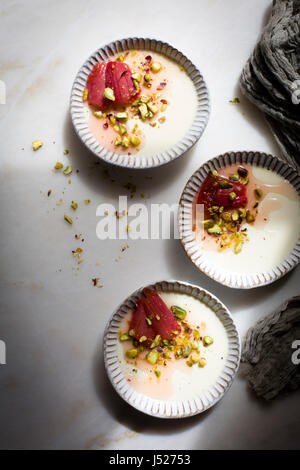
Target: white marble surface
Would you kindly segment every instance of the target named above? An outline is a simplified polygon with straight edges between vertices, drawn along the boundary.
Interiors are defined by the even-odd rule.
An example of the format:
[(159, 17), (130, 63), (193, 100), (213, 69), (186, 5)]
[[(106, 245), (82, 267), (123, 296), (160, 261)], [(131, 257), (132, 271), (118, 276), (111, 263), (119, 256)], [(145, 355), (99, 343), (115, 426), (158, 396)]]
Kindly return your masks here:
[[(202, 0), (124, 1), (74, 0), (14, 1), (2, 0), (0, 4), (0, 77), (7, 85), (7, 105), (0, 105), (1, 136), (1, 208), (0, 243), (1, 251), (0, 338), (7, 344), (7, 365), (0, 365), (0, 448), (152, 449), (253, 448), (289, 448), (299, 446), (300, 422), (299, 392), (266, 405), (255, 398), (239, 374), (230, 391), (216, 407), (202, 416), (175, 422), (157, 420), (138, 413), (123, 403), (113, 391), (103, 371), (101, 350), (104, 326), (115, 307), (138, 286), (163, 278), (176, 278), (196, 283), (217, 295), (231, 309), (241, 335), (259, 318), (290, 296), (299, 293), (299, 268), (274, 285), (252, 291), (238, 291), (220, 286), (199, 272), (190, 262), (177, 241), (129, 241), (130, 248), (121, 255), (122, 241), (99, 241), (96, 236), (96, 206), (102, 202), (116, 203), (119, 194), (126, 194), (123, 184), (129, 181), (136, 183), (139, 191), (152, 196), (146, 201), (176, 203), (188, 177), (207, 159), (229, 150), (258, 150), (278, 154), (278, 149), (262, 117), (256, 109), (242, 98), (239, 107), (228, 101), (239, 94), (238, 78), (270, 10), (270, 0)], [(182, 158), (152, 173), (153, 180), (145, 179), (146, 174), (112, 170), (113, 183), (103, 177), (103, 168), (95, 168), (95, 160), (78, 141), (70, 124), (68, 105), (70, 89), (77, 70), (90, 53), (108, 41), (132, 35), (153, 36), (166, 40), (183, 51), (198, 65), (206, 80), (211, 94), (212, 110), (207, 129), (198, 144)], [(72, 176), (70, 185), (62, 174), (55, 174), (52, 168), (57, 160), (70, 163), (81, 172)], [(77, 274), (72, 268), (75, 264), (71, 251), (79, 245), (73, 234), (81, 232), (85, 240), (82, 244), (84, 260)], [(72, 228), (64, 222), (63, 217), (73, 199), (80, 203)], [(31, 141), (42, 138), (45, 146), (38, 152), (32, 152)], [(102, 290), (92, 286), (92, 277), (100, 277), (103, 284)], [(83, 204), (84, 197), (92, 199), (89, 207)], [(63, 155), (63, 149), (70, 149), (69, 157)], [(62, 196), (63, 202), (59, 208), (56, 203)], [(45, 194), (51, 187), (52, 193), (49, 198)]]

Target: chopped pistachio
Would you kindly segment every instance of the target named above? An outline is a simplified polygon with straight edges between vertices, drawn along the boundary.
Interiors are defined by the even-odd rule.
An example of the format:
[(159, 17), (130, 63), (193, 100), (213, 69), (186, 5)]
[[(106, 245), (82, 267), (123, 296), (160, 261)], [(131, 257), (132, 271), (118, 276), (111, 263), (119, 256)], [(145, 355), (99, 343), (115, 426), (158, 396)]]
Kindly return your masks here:
[(148, 109), (154, 114), (156, 114), (158, 111), (158, 107), (152, 103), (149, 102), (147, 105)]
[(86, 101), (88, 97), (88, 91), (86, 88), (83, 93), (83, 101)]
[(113, 89), (112, 89), (108, 87), (106, 89), (105, 87), (104, 93), (104, 97), (112, 101), (115, 101), (115, 97)]
[(120, 55), (116, 58), (116, 61), (121, 62), (123, 62), (125, 60), (125, 56), (122, 54)]
[(221, 217), (225, 222), (230, 222), (231, 220), (231, 216), (230, 212), (222, 212)]
[(207, 360), (206, 359), (202, 357), (202, 358), (199, 359), (198, 366), (201, 367), (205, 367), (207, 363)]
[(171, 306), (171, 310), (178, 319), (183, 320), (185, 318), (187, 313), (186, 310), (182, 309), (181, 307), (175, 306)]
[(230, 192), (229, 194), (229, 198), (231, 201), (235, 200), (237, 196), (235, 192)]
[(130, 337), (128, 333), (123, 333), (125, 334), (121, 334), (120, 337), (120, 341), (126, 341), (130, 339)]
[(246, 215), (246, 219), (248, 223), (250, 223), (254, 222), (255, 218), (252, 213), (248, 210), (247, 209)]
[(192, 347), (189, 345), (185, 345), (187, 346), (184, 346), (182, 351), (182, 355), (184, 358), (188, 358), (192, 350)]
[(142, 119), (145, 120), (148, 116), (148, 109), (145, 103), (141, 103), (138, 108)]
[(203, 221), (204, 228), (206, 229), (211, 228), (214, 224), (214, 219), (207, 219)]
[(245, 218), (246, 216), (246, 209), (242, 208), (239, 208), (238, 210), (241, 218)]
[(142, 79), (142, 75), (141, 74), (137, 72), (138, 73), (133, 73), (132, 75), (132, 79), (138, 81), (136, 82), (140, 83)]
[(77, 203), (74, 201), (72, 201), (71, 206), (75, 211), (78, 207), (78, 203)]
[(92, 114), (98, 119), (102, 117), (103, 117), (103, 115), (102, 111), (98, 110), (100, 111), (93, 111), (93, 112)]
[(90, 204), (91, 200), (87, 198), (88, 199), (84, 199), (85, 204)]
[(235, 181), (239, 181), (240, 179), (239, 175), (237, 174), (232, 174), (228, 177), (232, 180)]
[(150, 347), (152, 349), (160, 345), (161, 341), (161, 337), (160, 335), (156, 335), (156, 336), (152, 343)]
[(125, 136), (122, 140), (122, 146), (126, 148), (130, 147), (129, 146), (129, 139), (126, 137)]
[(234, 184), (227, 182), (229, 181), (222, 180), (220, 181), (219, 182), (219, 186), (223, 189), (231, 188), (233, 185)]
[(195, 329), (194, 331), (193, 329), (193, 334), (195, 338), (196, 339), (200, 339), (200, 332), (199, 331)]
[(155, 73), (159, 72), (160, 71), (162, 67), (160, 63), (158, 62), (153, 62), (153, 64), (151, 66), (151, 70)]
[(212, 169), (211, 172), (213, 176), (218, 177), (218, 171), (214, 169)]
[(59, 170), (63, 168), (63, 164), (60, 162), (56, 162), (55, 166), (53, 167), (57, 170)]
[(166, 111), (167, 107), (167, 104), (163, 103), (161, 106), (161, 112), (162, 112)]
[(234, 103), (239, 104), (240, 103), (240, 99), (238, 97), (234, 97), (236, 98), (229, 100), (230, 103)]
[(43, 142), (40, 140), (36, 140), (32, 142), (32, 147), (34, 151), (35, 151), (39, 150), (43, 145)]
[(70, 165), (66, 166), (66, 167), (63, 172), (65, 175), (69, 175), (71, 174), (73, 170), (71, 166)]
[(262, 197), (263, 193), (261, 188), (255, 188), (254, 192), (256, 197), (259, 199)]
[(122, 125), (124, 124), (119, 124), (119, 132), (122, 136), (123, 135), (127, 134), (127, 130), (126, 126)]
[(150, 318), (146, 317), (146, 321), (149, 326), (152, 325), (152, 322)]
[(155, 351), (151, 351), (147, 354), (146, 359), (149, 363), (154, 365), (155, 364), (157, 363), (159, 356), (159, 355), (158, 351), (154, 350)]
[(116, 118), (119, 119), (120, 119), (123, 120), (121, 119), (127, 120), (128, 118), (128, 113), (126, 112), (120, 112), (116, 114)]
[(119, 137), (117, 137), (114, 143), (115, 146), (118, 146), (122, 144), (122, 139)]
[(240, 241), (235, 245), (234, 249), (234, 253), (237, 254), (241, 252), (243, 246), (243, 242), (241, 241)]
[(248, 186), (249, 181), (249, 177), (246, 177), (242, 184), (246, 186), (247, 184)]
[(126, 356), (131, 359), (136, 358), (138, 353), (137, 349), (131, 349), (126, 352)]
[(208, 346), (212, 344), (213, 344), (213, 338), (209, 336), (204, 336), (203, 339), (203, 344), (204, 346)]
[(113, 115), (112, 114), (109, 118), (110, 122), (113, 126), (116, 125), (116, 117)]
[(145, 336), (141, 336), (139, 340), (140, 343), (143, 343), (141, 342), (147, 341), (147, 337)]
[(142, 95), (139, 97), (139, 103), (148, 103), (150, 99), (148, 96)]
[(137, 147), (136, 146), (140, 145), (141, 142), (139, 138), (135, 136), (131, 135), (133, 136), (130, 136), (130, 142), (133, 146)]
[(186, 364), (190, 367), (191, 367), (198, 362), (199, 358), (194, 354), (192, 354), (189, 358), (187, 362), (186, 360)]
[(64, 155), (68, 155), (69, 154), (69, 150), (65, 149), (63, 152)]
[(233, 211), (231, 215), (231, 217), (233, 221), (237, 221), (239, 219), (239, 215), (237, 211)]
[(144, 76), (144, 80), (147, 82), (150, 82), (151, 80), (151, 75), (148, 73), (147, 72)]
[(64, 218), (71, 226), (73, 222), (73, 221), (68, 215), (64, 214)]
[(135, 330), (133, 329), (131, 329), (128, 334), (132, 337), (135, 335)]
[(176, 350), (175, 354), (175, 358), (178, 359), (182, 357), (183, 352), (182, 348), (180, 348)]
[(208, 233), (217, 235), (222, 233), (222, 230), (220, 226), (216, 224), (212, 227), (207, 229)]
[(155, 371), (155, 375), (159, 378), (161, 375), (161, 371), (157, 370)]

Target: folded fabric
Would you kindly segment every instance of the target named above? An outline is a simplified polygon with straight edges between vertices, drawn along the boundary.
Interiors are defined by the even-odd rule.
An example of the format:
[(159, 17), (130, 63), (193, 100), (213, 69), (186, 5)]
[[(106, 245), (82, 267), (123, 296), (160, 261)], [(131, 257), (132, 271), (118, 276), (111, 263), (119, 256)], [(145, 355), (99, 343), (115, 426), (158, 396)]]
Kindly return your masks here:
[(282, 151), (283, 157), (294, 166), (300, 165), (300, 0), (273, 0), (272, 16), (263, 31), (259, 41), (243, 70), (240, 81), (242, 91), (247, 97), (252, 102), (264, 113), (274, 135)]
[(287, 391), (294, 390), (300, 387), (300, 366), (294, 358), (299, 348), (300, 332), (300, 296), (296, 296), (288, 300), (278, 309), (261, 320), (253, 327), (248, 330), (244, 340), (241, 360), (244, 364), (244, 375), (247, 379), (251, 387), (257, 395), (267, 400), (273, 399), (282, 392)]

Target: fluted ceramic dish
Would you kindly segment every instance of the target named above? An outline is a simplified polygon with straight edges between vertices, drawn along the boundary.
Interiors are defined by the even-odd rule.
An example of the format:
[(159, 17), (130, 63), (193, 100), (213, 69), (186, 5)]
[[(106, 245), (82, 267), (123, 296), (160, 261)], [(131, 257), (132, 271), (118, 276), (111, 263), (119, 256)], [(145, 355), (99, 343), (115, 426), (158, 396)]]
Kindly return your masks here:
[(206, 259), (195, 238), (195, 233), (192, 229), (193, 218), (192, 211), (192, 205), (195, 197), (202, 183), (211, 170), (219, 170), (227, 166), (235, 164), (249, 164), (268, 169), (285, 178), (295, 189), (300, 197), (300, 177), (296, 170), (285, 162), (274, 156), (259, 152), (252, 152), (244, 151), (242, 152), (229, 152), (212, 159), (203, 164), (191, 177), (187, 183), (180, 198), (178, 217), (179, 234), (182, 245), (191, 261), (202, 271), (207, 275), (216, 281), (229, 287), (243, 289), (249, 289), (270, 284), (283, 276), (296, 267), (300, 260), (300, 239), (297, 243), (288, 257), (279, 264), (269, 271), (262, 271), (252, 274), (242, 274), (231, 272), (229, 268), (225, 270), (219, 267), (215, 264), (210, 264)]
[[(207, 87), (200, 72), (192, 62), (182, 53), (167, 43), (156, 39), (140, 38), (128, 38), (112, 42), (100, 48), (93, 54), (89, 57), (80, 69), (76, 77), (71, 91), (70, 108), (72, 121), (76, 132), (81, 141), (87, 146), (89, 150), (101, 159), (107, 162), (118, 166), (139, 169), (153, 168), (167, 163), (179, 157), (195, 144), (201, 136), (206, 126), (209, 116), (210, 107)], [(87, 119), (82, 98), (86, 87), (87, 77), (97, 62), (106, 61), (116, 54), (129, 50), (143, 50), (157, 52), (178, 63), (178, 65), (183, 67), (185, 71), (195, 86), (197, 97), (197, 106), (196, 115), (190, 128), (182, 140), (166, 151), (147, 157), (137, 157), (125, 155), (110, 151), (103, 147), (95, 138), (89, 130)]]
[(138, 289), (123, 302), (116, 310), (109, 321), (104, 334), (104, 359), (106, 371), (111, 382), (116, 391), (125, 401), (138, 410), (146, 414), (160, 418), (180, 418), (189, 417), (201, 413), (215, 405), (224, 395), (230, 387), (238, 369), (240, 360), (240, 342), (239, 335), (233, 320), (226, 306), (217, 298), (204, 289), (186, 282), (171, 280), (167, 281), (160, 281), (147, 287), (154, 289), (158, 292), (175, 292), (189, 295), (199, 300), (211, 309), (222, 323), (228, 339), (228, 355), (222, 371), (213, 386), (191, 399), (176, 401), (154, 399), (135, 390), (126, 379), (121, 369), (118, 354), (118, 348), (120, 324), (126, 315), (135, 307), (137, 299), (141, 298), (143, 288)]

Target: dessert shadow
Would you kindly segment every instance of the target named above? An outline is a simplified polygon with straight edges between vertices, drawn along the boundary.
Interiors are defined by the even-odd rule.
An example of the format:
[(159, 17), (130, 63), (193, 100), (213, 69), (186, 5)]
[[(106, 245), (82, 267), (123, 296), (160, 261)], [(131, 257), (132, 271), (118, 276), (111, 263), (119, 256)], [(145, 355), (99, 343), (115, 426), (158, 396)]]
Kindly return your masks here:
[(176, 434), (193, 427), (204, 421), (218, 404), (202, 413), (191, 417), (177, 419), (157, 418), (143, 413), (128, 405), (117, 393), (114, 389), (109, 380), (106, 373), (102, 352), (101, 353), (98, 347), (94, 357), (93, 366), (93, 375), (95, 390), (101, 402), (116, 421), (133, 431), (139, 433), (158, 434)]
[(74, 169), (79, 169), (78, 176), (87, 188), (92, 189), (100, 195), (110, 197), (117, 197), (121, 194), (126, 194), (126, 190), (125, 186), (129, 184), (137, 187), (137, 192), (150, 193), (153, 195), (157, 194), (165, 187), (166, 183), (176, 179), (184, 170), (184, 168), (192, 157), (195, 150), (195, 145), (186, 152), (176, 159), (164, 165), (148, 169), (135, 169), (123, 168), (106, 162), (93, 154), (81, 141), (77, 135), (73, 126), (69, 112), (66, 116), (63, 134), (64, 136), (64, 145), (69, 151), (70, 162)]

